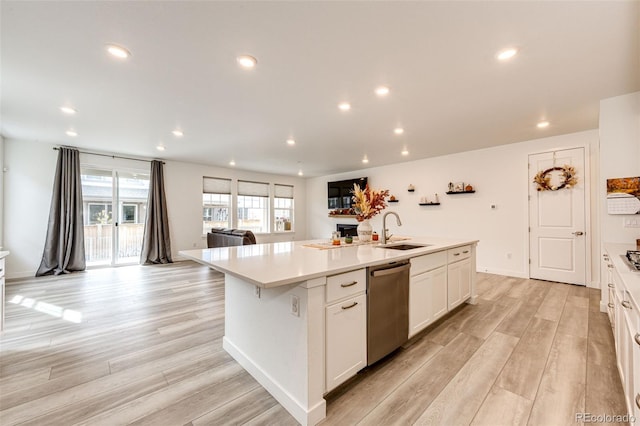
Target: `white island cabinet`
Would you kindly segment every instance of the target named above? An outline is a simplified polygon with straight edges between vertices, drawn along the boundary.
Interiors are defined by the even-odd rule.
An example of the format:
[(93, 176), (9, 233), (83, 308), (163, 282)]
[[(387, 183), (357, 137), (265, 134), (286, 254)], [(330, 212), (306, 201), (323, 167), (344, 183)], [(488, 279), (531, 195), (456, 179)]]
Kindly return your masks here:
[(412, 337), (448, 311), (447, 302), (447, 254), (446, 251), (411, 258), (409, 301), (409, 337)]
[[(448, 250), (462, 248), (470, 250), (466, 259), (471, 270), (475, 272), (475, 248), (477, 241), (436, 238), (412, 238), (410, 242), (426, 246), (406, 251), (383, 248), (373, 244), (366, 244), (323, 249), (318, 241), (301, 241), (182, 251), (183, 255), (225, 273), (225, 334), (223, 340), (223, 348), (268, 391), (303, 425), (316, 425), (327, 415), (324, 395), (354, 375), (367, 365), (367, 319), (366, 268), (409, 259), (412, 265), (411, 283), (415, 289), (415, 301), (410, 291), (410, 306), (419, 323), (411, 335), (447, 310), (447, 286)], [(470, 302), (475, 297), (475, 274), (470, 274), (469, 287), (460, 293), (458, 300), (466, 293)]]
[(366, 269), (360, 269), (355, 271), (327, 277), (325, 318), (326, 322), (326, 392), (330, 391), (354, 375), (367, 365), (367, 361), (366, 294)]
[(448, 266), (447, 280), (448, 284), (448, 309), (450, 310), (458, 306), (470, 297), (471, 287), (471, 246), (464, 246), (447, 250)]

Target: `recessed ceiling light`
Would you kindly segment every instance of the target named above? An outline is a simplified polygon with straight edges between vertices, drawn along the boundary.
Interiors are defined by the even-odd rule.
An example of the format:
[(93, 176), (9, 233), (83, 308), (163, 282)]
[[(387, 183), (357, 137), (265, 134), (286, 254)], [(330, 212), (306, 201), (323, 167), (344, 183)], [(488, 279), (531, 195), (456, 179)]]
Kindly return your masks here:
[(165, 147), (162, 145), (157, 145), (156, 148), (159, 151), (165, 151)]
[(178, 129), (172, 131), (172, 134), (177, 137), (182, 137), (184, 135), (182, 131)]
[(499, 52), (496, 56), (498, 60), (504, 61), (513, 58), (518, 52), (519, 51), (515, 48), (508, 48)]
[(254, 69), (257, 64), (257, 60), (255, 57), (248, 55), (242, 55), (237, 57), (237, 61), (240, 66), (246, 69)]
[(369, 161), (366, 155), (362, 160), (362, 163), (367, 164)]
[(69, 136), (74, 137), (78, 136), (78, 133), (76, 131), (72, 130), (67, 130), (66, 133)]
[(401, 155), (405, 156), (409, 155), (409, 151), (406, 149), (404, 149), (401, 151)]
[(116, 45), (112, 44), (110, 44), (106, 46), (107, 51), (113, 56), (120, 59), (126, 59), (131, 56), (131, 52), (127, 49), (121, 46)]
[(65, 106), (61, 107), (60, 108), (60, 109), (63, 113), (71, 115), (76, 114), (77, 111), (73, 108)]
[(399, 127), (398, 127), (394, 129), (394, 133), (397, 135), (400, 135), (404, 133), (404, 129)]
[(303, 176), (303, 171), (301, 170), (299, 170), (298, 173), (299, 176)]
[(551, 124), (547, 121), (542, 121), (538, 123), (537, 122), (537, 127), (540, 128), (545, 128), (549, 126)]
[(290, 138), (286, 140), (286, 143), (290, 146), (296, 145), (294, 144), (296, 143), (294, 139)]
[(390, 91), (389, 87), (385, 86), (380, 86), (375, 89), (376, 96), (377, 95), (383, 97), (389, 94), (390, 92)]
[(338, 105), (338, 108), (343, 111), (348, 111), (351, 109), (351, 105), (347, 102), (343, 102)]
[(230, 166), (235, 166), (236, 164), (234, 160), (231, 160), (229, 163)]

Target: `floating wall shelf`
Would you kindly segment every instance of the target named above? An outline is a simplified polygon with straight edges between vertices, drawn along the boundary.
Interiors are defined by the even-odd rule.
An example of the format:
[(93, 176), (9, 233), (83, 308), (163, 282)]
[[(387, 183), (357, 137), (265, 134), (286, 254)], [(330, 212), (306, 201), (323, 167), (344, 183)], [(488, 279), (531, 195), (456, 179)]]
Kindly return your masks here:
[(448, 191), (445, 193), (451, 195), (456, 194), (474, 193), (477, 192), (474, 190), (470, 190), (472, 191)]
[(396, 203), (400, 200), (396, 199), (394, 200), (389, 200), (386, 202), (391, 203)]
[(430, 203), (419, 203), (420, 206), (435, 206), (440, 205), (439, 201), (438, 203), (432, 202), (428, 202)]
[(333, 214), (328, 214), (328, 217), (339, 218), (356, 218), (356, 215), (351, 215)]

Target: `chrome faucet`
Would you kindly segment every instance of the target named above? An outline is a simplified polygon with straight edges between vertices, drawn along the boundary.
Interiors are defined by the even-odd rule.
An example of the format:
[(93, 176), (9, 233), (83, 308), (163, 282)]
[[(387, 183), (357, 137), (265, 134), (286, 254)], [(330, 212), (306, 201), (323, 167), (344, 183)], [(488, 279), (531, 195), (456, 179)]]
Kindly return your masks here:
[(381, 244), (386, 244), (387, 240), (387, 238), (389, 238), (393, 235), (389, 235), (389, 237), (387, 237), (387, 233), (388, 229), (386, 227), (386, 217), (391, 214), (392, 214), (396, 217), (398, 226), (402, 226), (402, 224), (398, 214), (396, 212), (390, 211), (386, 212), (383, 216), (382, 231), (382, 237)]

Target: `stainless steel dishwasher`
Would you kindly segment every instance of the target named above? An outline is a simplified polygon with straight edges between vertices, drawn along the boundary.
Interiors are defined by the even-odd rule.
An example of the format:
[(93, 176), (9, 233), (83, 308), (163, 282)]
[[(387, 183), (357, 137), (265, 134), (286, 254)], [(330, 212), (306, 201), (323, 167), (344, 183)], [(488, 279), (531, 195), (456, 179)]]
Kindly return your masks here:
[(396, 349), (408, 340), (408, 331), (409, 277), (410, 261), (403, 261), (367, 268), (367, 365), (371, 365)]

